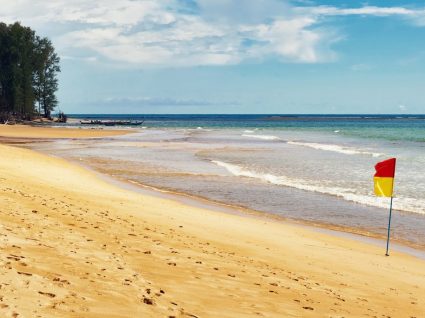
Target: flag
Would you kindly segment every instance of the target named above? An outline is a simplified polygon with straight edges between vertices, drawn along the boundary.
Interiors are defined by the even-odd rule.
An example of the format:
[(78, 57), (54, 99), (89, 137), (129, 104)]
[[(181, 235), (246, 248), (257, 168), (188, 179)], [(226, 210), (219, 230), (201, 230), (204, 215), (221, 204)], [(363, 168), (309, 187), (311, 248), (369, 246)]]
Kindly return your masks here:
[(395, 171), (396, 162), (396, 158), (393, 158), (377, 163), (375, 167), (376, 172), (374, 176), (374, 191), (377, 196), (392, 197), (393, 195), (393, 190)]

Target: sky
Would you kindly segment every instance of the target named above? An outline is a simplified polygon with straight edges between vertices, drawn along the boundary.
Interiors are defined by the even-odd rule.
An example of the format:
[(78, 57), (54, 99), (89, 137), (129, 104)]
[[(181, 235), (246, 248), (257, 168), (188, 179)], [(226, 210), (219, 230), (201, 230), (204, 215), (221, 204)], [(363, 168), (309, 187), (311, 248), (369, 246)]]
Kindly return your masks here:
[(302, 113), (314, 114), (385, 113), (425, 113), (425, 1), (376, 0), (368, 1), (321, 0), (90, 0), (0, 0), (0, 22), (11, 23), (17, 21), (36, 30), (38, 35), (50, 37), (61, 59), (60, 87), (58, 94), (60, 109), (68, 114), (87, 113), (113, 114), (216, 113), (270, 113), (279, 114)]

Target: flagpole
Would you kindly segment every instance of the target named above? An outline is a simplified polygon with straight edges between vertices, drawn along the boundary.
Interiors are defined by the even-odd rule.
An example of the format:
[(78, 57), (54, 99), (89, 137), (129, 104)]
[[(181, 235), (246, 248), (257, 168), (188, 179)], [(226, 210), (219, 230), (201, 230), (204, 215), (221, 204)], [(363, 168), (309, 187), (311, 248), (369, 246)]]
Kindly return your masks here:
[(389, 219), (388, 226), (387, 237), (386, 252), (385, 256), (389, 256), (389, 248), (390, 232), (391, 222), (392, 212), (392, 208), (393, 198), (391, 195), (390, 208)]

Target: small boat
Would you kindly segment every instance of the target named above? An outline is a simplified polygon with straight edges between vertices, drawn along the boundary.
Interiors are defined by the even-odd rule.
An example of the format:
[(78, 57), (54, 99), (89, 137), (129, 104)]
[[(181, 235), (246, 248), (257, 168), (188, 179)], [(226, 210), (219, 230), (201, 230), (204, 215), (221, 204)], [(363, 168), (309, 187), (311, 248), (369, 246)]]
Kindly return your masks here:
[(82, 120), (81, 119), (80, 124), (85, 125), (101, 125), (102, 123), (102, 121), (98, 120)]

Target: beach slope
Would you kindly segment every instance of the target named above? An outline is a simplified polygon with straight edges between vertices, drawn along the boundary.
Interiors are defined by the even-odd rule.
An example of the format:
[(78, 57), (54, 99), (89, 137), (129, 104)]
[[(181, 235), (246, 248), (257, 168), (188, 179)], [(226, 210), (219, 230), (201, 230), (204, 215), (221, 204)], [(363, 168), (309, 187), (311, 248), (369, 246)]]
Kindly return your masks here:
[(311, 231), (302, 227), (211, 211), (160, 198), (137, 194), (109, 184), (93, 173), (65, 161), (28, 150), (0, 145), (0, 240), (1, 248), (0, 285), (0, 316), (5, 317), (363, 317), (425, 317), (425, 261), (396, 252), (385, 258), (383, 248)]

